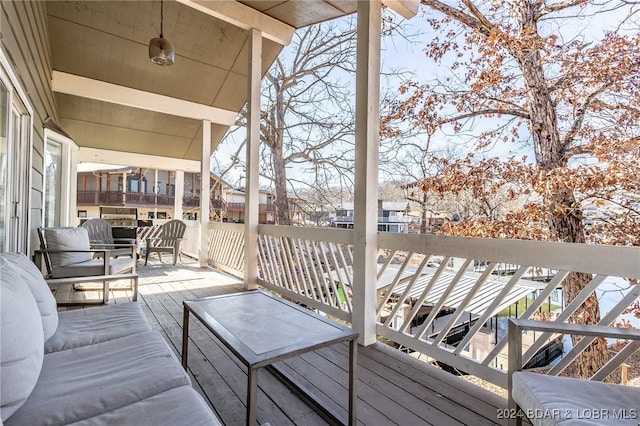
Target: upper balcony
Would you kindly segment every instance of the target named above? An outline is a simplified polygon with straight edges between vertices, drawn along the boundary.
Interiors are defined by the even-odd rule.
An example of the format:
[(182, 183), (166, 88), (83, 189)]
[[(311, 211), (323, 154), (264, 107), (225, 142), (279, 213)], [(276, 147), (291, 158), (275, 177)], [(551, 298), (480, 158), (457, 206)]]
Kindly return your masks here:
[[(378, 223), (410, 223), (414, 220), (410, 217), (393, 215), (394, 216), (380, 216), (376, 219)], [(343, 223), (354, 223), (354, 215), (348, 215), (346, 216), (337, 216), (334, 218), (334, 222)]]
[[(231, 212), (231, 211), (238, 212), (244, 212), (246, 208), (245, 203), (235, 202), (228, 202), (227, 205), (227, 210)], [(276, 206), (272, 204), (259, 203), (259, 213), (276, 213)]]
[[(154, 206), (158, 206), (166, 208), (174, 208), (175, 196), (171, 195), (133, 192), (99, 191), (77, 191), (77, 205), (82, 206), (122, 206), (126, 205), (139, 207)], [(199, 207), (200, 203), (200, 196), (185, 196), (183, 199), (183, 207), (192, 208)], [(216, 210), (220, 210), (224, 209), (225, 204), (223, 200), (217, 199), (211, 199), (211, 206)]]

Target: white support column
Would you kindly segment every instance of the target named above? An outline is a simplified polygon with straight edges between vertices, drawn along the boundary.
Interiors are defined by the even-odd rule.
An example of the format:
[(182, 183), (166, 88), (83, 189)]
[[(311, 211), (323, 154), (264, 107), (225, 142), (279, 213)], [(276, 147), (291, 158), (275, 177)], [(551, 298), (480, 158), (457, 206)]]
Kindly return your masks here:
[(79, 225), (79, 222), (77, 210), (77, 174), (78, 154), (78, 150), (75, 145), (69, 148), (69, 165), (70, 175), (68, 179), (69, 183), (68, 196), (68, 209), (63, 216), (65, 219), (61, 226), (69, 226), (74, 227)]
[(200, 190), (200, 239), (199, 262), (199, 267), (204, 267), (208, 266), (208, 226), (209, 222), (210, 174), (211, 136), (211, 122), (207, 120), (203, 120), (203, 133), (202, 148)]
[(123, 181), (122, 186), (122, 195), (123, 205), (126, 205), (127, 201), (126, 197), (127, 185), (127, 172), (123, 172), (122, 177)]
[(357, 1), (357, 61), (356, 86), (355, 182), (354, 237), (354, 273), (353, 327), (360, 333), (359, 343), (365, 345), (373, 344), (376, 340), (376, 266), (378, 246), (377, 233), (377, 212), (379, 121), (380, 52), (381, 10), (381, 0)]
[(260, 107), (260, 90), (262, 55), (262, 32), (251, 28), (249, 35), (248, 104), (247, 139), (246, 152), (245, 238), (244, 284), (246, 289), (255, 289), (257, 285), (258, 267), (257, 269), (258, 246), (259, 189), (259, 175)]
[(175, 184), (174, 213), (174, 219), (183, 220), (183, 208), (184, 186), (184, 171), (180, 170), (175, 170), (175, 179), (174, 186)]
[(154, 181), (153, 185), (154, 201), (154, 220), (159, 218), (158, 217), (158, 194), (159, 190), (158, 177), (158, 170), (156, 167), (154, 170)]

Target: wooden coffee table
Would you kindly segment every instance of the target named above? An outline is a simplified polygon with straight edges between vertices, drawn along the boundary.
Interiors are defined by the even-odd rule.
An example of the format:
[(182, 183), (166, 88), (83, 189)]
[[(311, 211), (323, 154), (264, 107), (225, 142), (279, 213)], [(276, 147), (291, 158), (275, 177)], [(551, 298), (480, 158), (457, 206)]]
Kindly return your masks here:
[(257, 388), (258, 368), (267, 367), (289, 386), (303, 394), (333, 421), (344, 422), (317, 398), (308, 392), (280, 369), (276, 369), (273, 363), (324, 347), (347, 341), (349, 342), (349, 425), (356, 425), (356, 391), (357, 333), (350, 328), (325, 318), (307, 309), (262, 291), (250, 291), (206, 298), (184, 302), (182, 360), (183, 368), (187, 369), (188, 349), (189, 317), (190, 312), (227, 347), (248, 369), (247, 402), (247, 425), (256, 426)]

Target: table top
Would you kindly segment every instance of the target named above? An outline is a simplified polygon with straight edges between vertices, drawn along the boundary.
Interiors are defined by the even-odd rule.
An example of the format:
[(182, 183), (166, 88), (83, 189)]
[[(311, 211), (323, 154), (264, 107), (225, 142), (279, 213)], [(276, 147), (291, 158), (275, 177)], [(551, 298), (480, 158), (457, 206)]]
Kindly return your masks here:
[(255, 367), (266, 365), (297, 354), (336, 343), (357, 338), (358, 333), (346, 326), (333, 321), (295, 304), (265, 292), (258, 290), (205, 298), (184, 302), (185, 306), (238, 357), (248, 366)]

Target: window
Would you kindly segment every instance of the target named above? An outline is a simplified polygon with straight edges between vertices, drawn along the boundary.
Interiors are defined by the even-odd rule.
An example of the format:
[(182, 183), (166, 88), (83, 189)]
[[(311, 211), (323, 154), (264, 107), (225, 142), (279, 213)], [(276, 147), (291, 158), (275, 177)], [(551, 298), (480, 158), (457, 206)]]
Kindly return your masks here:
[(4, 251), (6, 240), (6, 206), (8, 202), (7, 192), (8, 170), (8, 141), (7, 137), (8, 119), (8, 102), (9, 94), (5, 86), (0, 83), (0, 251)]
[(3, 52), (0, 49), (0, 251), (17, 251), (26, 253), (29, 248), (29, 224), (30, 204), (31, 152), (32, 110), (26, 101), (27, 97)]
[(44, 213), (44, 219), (43, 224), (47, 227), (59, 226), (61, 214), (61, 199), (58, 197), (61, 192), (62, 152), (62, 144), (53, 141), (46, 143), (45, 162), (45, 188), (47, 188), (45, 192)]
[(87, 211), (85, 210), (78, 210), (78, 212), (77, 214), (79, 218), (87, 218)]
[(75, 211), (76, 197), (76, 171), (72, 157), (77, 149), (75, 143), (54, 124), (49, 122), (45, 124), (44, 132), (45, 136), (44, 182), (43, 223), (46, 227), (60, 226), (74, 226), (76, 222), (72, 222), (71, 214)]

